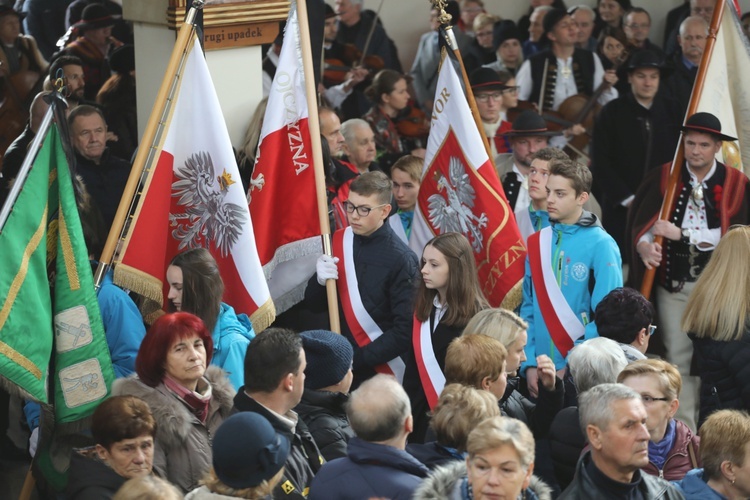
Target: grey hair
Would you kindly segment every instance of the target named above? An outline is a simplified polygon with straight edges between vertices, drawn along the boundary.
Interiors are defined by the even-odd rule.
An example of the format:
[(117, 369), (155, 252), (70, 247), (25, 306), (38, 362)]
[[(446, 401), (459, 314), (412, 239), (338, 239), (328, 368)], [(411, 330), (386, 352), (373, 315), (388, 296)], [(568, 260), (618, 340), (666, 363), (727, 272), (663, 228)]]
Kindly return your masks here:
[(347, 145), (349, 145), (354, 141), (355, 137), (355, 133), (358, 128), (370, 128), (369, 123), (362, 119), (358, 118), (354, 118), (345, 121), (341, 126), (341, 133), (345, 139)]
[(359, 385), (358, 389), (352, 393), (346, 406), (346, 410), (352, 429), (359, 438), (371, 442), (382, 442), (398, 437), (404, 426), (405, 421), (411, 414), (410, 401), (404, 389), (393, 376), (379, 374)]
[(685, 18), (680, 25), (679, 30), (679, 35), (682, 37), (687, 29), (688, 26), (692, 23), (697, 23), (702, 24), (705, 30), (707, 36), (709, 32), (709, 26), (705, 19), (699, 16), (690, 16)]
[(627, 359), (621, 347), (613, 340), (602, 337), (597, 337), (588, 340), (574, 348), (568, 356), (568, 364), (571, 374), (579, 393), (585, 392), (597, 385), (616, 382), (618, 374), (627, 366)]
[(519, 420), (510, 417), (498, 416), (483, 420), (469, 435), (467, 441), (467, 451), (470, 458), (487, 451), (506, 445), (512, 446), (518, 454), (522, 466), (527, 469), (535, 459), (535, 442), (532, 434), (526, 424)]
[(641, 395), (634, 390), (622, 384), (612, 383), (605, 383), (596, 386), (578, 396), (579, 422), (582, 430), (585, 436), (588, 425), (594, 425), (600, 429), (606, 429), (613, 419), (612, 408), (614, 402), (624, 400), (636, 399), (641, 400)]
[(593, 8), (587, 5), (581, 4), (570, 7), (567, 11), (569, 15), (571, 15), (578, 11), (584, 11), (588, 13), (592, 16), (592, 19), (595, 18), (596, 14)]

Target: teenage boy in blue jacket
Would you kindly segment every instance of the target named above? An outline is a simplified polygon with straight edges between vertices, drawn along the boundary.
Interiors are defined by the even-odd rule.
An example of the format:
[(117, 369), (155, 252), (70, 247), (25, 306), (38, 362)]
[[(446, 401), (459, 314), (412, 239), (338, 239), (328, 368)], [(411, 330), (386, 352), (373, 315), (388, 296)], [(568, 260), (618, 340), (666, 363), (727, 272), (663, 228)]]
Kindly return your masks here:
[(596, 216), (584, 210), (583, 205), (589, 199), (592, 177), (588, 168), (565, 159), (554, 159), (549, 162), (549, 175), (546, 188), (548, 211), (551, 225), (529, 237), (521, 310), (521, 316), (528, 324), (528, 341), (525, 349), (527, 360), (521, 368), (532, 396), (537, 396), (538, 384), (536, 366), (536, 357), (545, 354), (552, 358), (561, 379), (566, 363), (567, 352), (578, 342), (598, 335), (593, 320), (593, 312), (599, 301), (613, 289), (622, 286), (622, 263), (619, 250), (613, 238), (605, 232)]

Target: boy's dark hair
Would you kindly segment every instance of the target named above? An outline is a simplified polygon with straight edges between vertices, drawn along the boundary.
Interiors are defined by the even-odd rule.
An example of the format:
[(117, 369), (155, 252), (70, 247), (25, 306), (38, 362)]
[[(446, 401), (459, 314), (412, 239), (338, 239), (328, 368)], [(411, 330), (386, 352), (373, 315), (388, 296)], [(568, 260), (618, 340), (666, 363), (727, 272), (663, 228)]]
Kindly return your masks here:
[(300, 353), (303, 348), (302, 341), (298, 334), (288, 329), (276, 328), (268, 328), (256, 336), (250, 343), (247, 349), (244, 364), (244, 370), (245, 390), (249, 392), (260, 392), (271, 393), (277, 388), (282, 379), (290, 373), (297, 374), (301, 369)]
[(550, 161), (555, 160), (565, 161), (570, 159), (568, 155), (559, 148), (551, 147), (547, 147), (537, 151), (533, 156), (531, 160), (537, 159), (550, 162)]
[(608, 338), (623, 344), (631, 344), (641, 329), (646, 328), (652, 323), (654, 316), (654, 307), (644, 296), (632, 288), (620, 287), (613, 290), (600, 301), (595, 310), (595, 318), (599, 336)]
[(70, 65), (75, 65), (83, 67), (83, 64), (81, 59), (75, 56), (63, 55), (54, 60), (50, 66), (49, 71), (49, 76), (52, 83), (57, 77), (57, 72), (64, 67)]
[(549, 175), (557, 175), (569, 179), (577, 197), (583, 192), (590, 193), (592, 181), (592, 176), (588, 167), (581, 165), (569, 159), (562, 160), (554, 159), (549, 162)]

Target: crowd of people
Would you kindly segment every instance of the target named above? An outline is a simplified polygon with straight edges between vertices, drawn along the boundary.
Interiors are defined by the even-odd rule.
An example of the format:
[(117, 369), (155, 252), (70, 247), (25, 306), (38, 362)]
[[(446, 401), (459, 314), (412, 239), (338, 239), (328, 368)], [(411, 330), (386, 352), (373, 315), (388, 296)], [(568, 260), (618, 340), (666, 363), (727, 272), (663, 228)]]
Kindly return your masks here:
[[(741, 265), (750, 255), (750, 182), (744, 172), (716, 160), (725, 143), (739, 140), (723, 132), (719, 118), (705, 111), (685, 117), (716, 2), (688, 0), (668, 13), (663, 44), (651, 39), (651, 13), (627, 0), (597, 0), (595, 8), (556, 0), (533, 0), (521, 20), (509, 20), (477, 0), (449, 1), (447, 7), (494, 164), (528, 254), (516, 310), (492, 307), (482, 291), (474, 249), (463, 233), (438, 234), (415, 253), (409, 244), (421, 182), (440, 59), (438, 9), (423, 9), (431, 30), (421, 36), (412, 68), (406, 72), (379, 16), (354, 0), (319, 5), (324, 14), (319, 117), (334, 252), (319, 256), (301, 302), (279, 316), (274, 325), (256, 334), (248, 317), (231, 307), (217, 263), (207, 249), (189, 249), (171, 257), (165, 276), (165, 308), (159, 319), (141, 317), (137, 295), (117, 286), (110, 270), (97, 293), (116, 380), (78, 441), (55, 449), (55, 460), (69, 464), (63, 498), (436, 499), (750, 499), (750, 386), (744, 381), (750, 367), (750, 273)], [(22, 1), (0, 7), (0, 104), (15, 100), (24, 117), (2, 154), (0, 203), (4, 202), (49, 104), (44, 97), (60, 87), (68, 103), (68, 128), (77, 163), (79, 208), (89, 255), (99, 256), (118, 207), (137, 145), (133, 31), (113, 0)], [(41, 407), (2, 390), (0, 455), (25, 464), (37, 453)], [(266, 102), (257, 108), (237, 157), (246, 190), (252, 172)], [(665, 218), (660, 212), (677, 146), (685, 151), (674, 199)], [(338, 288), (341, 333), (330, 332), (324, 286), (332, 279)], [(264, 92), (271, 88), (283, 39), (268, 46), (263, 60)], [(651, 301), (637, 291), (646, 271), (656, 271)], [(39, 497), (53, 495), (39, 477)], [(750, 14), (741, 19), (747, 35)]]

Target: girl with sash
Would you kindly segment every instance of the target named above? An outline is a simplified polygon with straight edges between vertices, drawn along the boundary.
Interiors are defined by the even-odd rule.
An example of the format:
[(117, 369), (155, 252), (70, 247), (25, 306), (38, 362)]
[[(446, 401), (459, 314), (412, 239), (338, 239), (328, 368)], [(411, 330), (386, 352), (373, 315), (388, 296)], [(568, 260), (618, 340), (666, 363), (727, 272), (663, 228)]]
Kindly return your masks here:
[(445, 233), (434, 238), (427, 243), (423, 251), (421, 262), (422, 281), (417, 291), (412, 338), (412, 348), (407, 356), (403, 386), (410, 397), (414, 422), (414, 429), (410, 437), (410, 442), (423, 443), (429, 422), (428, 412), (434, 408), (445, 383), (444, 365), (447, 348), (451, 341), (459, 336), (470, 319), (480, 310), (489, 307), (480, 287), (472, 247), (466, 238), (458, 233)]

